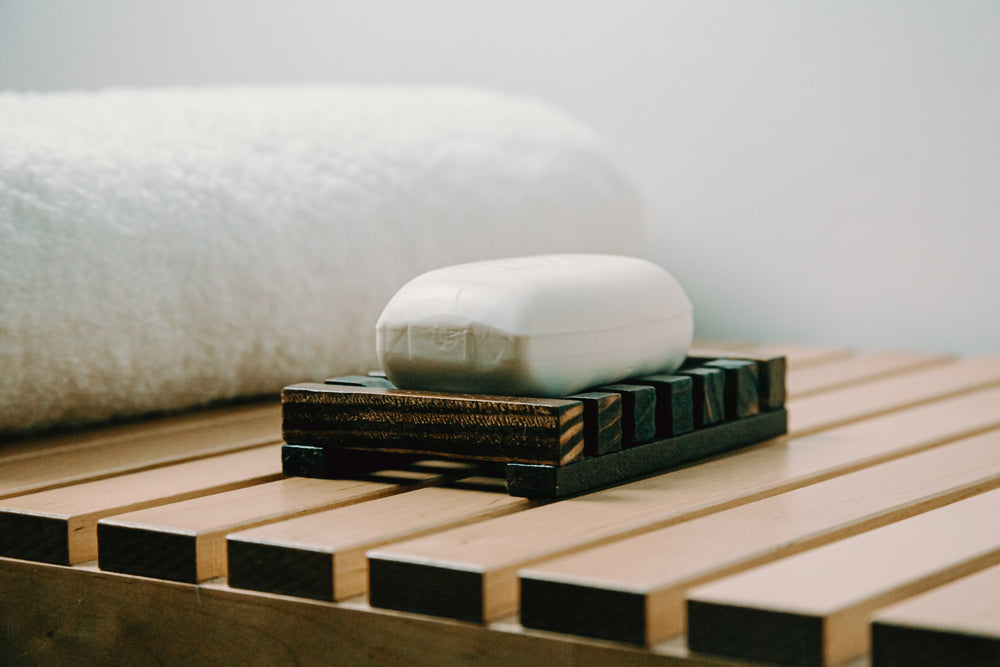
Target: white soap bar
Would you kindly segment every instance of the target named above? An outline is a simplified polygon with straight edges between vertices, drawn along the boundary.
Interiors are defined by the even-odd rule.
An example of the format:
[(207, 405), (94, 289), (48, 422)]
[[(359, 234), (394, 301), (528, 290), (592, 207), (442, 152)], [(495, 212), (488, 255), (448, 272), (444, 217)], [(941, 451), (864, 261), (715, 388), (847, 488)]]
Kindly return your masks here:
[(624, 256), (570, 254), (523, 257), (464, 264), (427, 272), (406, 284), (389, 302), (376, 325), (376, 351), (390, 381), (400, 388), (506, 395), (557, 397), (635, 376), (676, 370), (686, 357), (693, 333), (692, 307), (682, 287), (667, 271), (648, 261)]

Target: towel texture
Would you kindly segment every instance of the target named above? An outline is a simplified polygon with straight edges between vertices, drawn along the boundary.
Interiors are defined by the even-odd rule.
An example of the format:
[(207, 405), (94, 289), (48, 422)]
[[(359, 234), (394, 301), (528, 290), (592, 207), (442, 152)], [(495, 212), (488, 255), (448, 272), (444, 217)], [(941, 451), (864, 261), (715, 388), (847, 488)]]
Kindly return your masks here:
[(296, 87), (103, 91), (94, 93), (0, 94), (0, 433), (101, 420), (278, 391), (284, 384), (376, 368), (374, 326), (385, 303), (406, 280), (434, 267), (488, 258), (552, 252), (639, 253), (642, 229), (636, 196), (591, 130), (539, 103), (481, 91), (427, 88)]

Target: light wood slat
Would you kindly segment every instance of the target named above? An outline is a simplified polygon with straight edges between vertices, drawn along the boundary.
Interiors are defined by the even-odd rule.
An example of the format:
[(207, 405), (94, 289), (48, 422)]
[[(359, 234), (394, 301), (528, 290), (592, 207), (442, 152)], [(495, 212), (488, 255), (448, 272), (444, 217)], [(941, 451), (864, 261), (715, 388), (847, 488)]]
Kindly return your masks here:
[(113, 476), (281, 441), (281, 422), (280, 405), (275, 402), (260, 406), (245, 406), (207, 413), (198, 413), (149, 422), (147, 431), (138, 424), (23, 442), (9, 451), (10, 457), (0, 459), (0, 499)]
[(14, 460), (90, 447), (106, 447), (119, 442), (138, 438), (152, 444), (162, 438), (179, 432), (231, 427), (240, 427), (243, 422), (262, 420), (280, 420), (280, 401), (275, 397), (267, 400), (222, 407), (190, 410), (164, 416), (153, 416), (139, 420), (107, 425), (99, 425), (70, 431), (23, 434), (17, 433), (0, 433), (0, 464)]
[(818, 366), (809, 366), (793, 370), (787, 374), (786, 387), (789, 399), (800, 398), (823, 391), (841, 388), (862, 382), (880, 379), (893, 375), (924, 369), (952, 361), (950, 357), (904, 352), (875, 352), (842, 359)]
[(63, 564), (83, 562), (97, 558), (96, 524), (100, 518), (139, 509), (275, 480), (281, 477), (280, 445), (270, 445), (252, 449), (111, 478), (0, 500), (0, 555)]
[(729, 510), (558, 559), (521, 571), (521, 621), (528, 627), (648, 644), (685, 631), (685, 591), (690, 587), (849, 536), (1000, 486), (1000, 429), (983, 434)]
[(373, 473), (362, 479), (331, 480), (304, 478), (290, 478), (116, 515), (98, 521), (98, 561), (101, 569), (131, 574), (195, 583), (226, 574), (226, 548), (225, 537), (227, 533), (352, 503), (373, 499), (470, 474), (475, 468), (470, 464), (441, 461)]
[[(473, 620), (493, 620), (516, 612), (518, 600), (516, 571), (541, 560), (708, 514), (840, 475), (1000, 425), (1000, 388), (975, 393), (800, 438), (780, 439), (713, 461), (515, 514), (369, 552), (371, 599), (374, 605)], [(438, 604), (435, 591), (442, 587), (464, 591), (457, 604)]]
[(922, 666), (953, 665), (1000, 665), (1000, 565), (958, 580), (877, 612), (874, 616), (872, 627), (872, 667), (892, 665)]
[(367, 550), (381, 545), (534, 507), (539, 502), (509, 496), (505, 492), (503, 480), (491, 478), (470, 478), (456, 484), (426, 488), (362, 504), (324, 512), (232, 534), (227, 537), (229, 560), (229, 584), (235, 587), (328, 600), (343, 600), (367, 593), (368, 583)]
[(482, 666), (515, 663), (522, 667), (548, 667), (566, 665), (602, 667), (607, 665), (719, 667), (733, 663), (706, 656), (692, 656), (683, 647), (672, 644), (649, 651), (623, 645), (523, 630), (513, 625), (479, 626), (372, 609), (363, 604), (318, 602), (232, 589), (216, 583), (192, 585), (104, 572), (84, 566), (68, 568), (0, 558), (0, 653), (0, 665), (146, 664), (357, 665), (377, 664)]
[(872, 611), (1000, 562), (1000, 490), (993, 490), (874, 530), (693, 589), (688, 595), (688, 640), (691, 650), (770, 662), (834, 665), (867, 653), (870, 643), (868, 619)]
[(789, 419), (789, 433), (805, 434), (832, 427), (862, 418), (877, 415), (1000, 383), (1000, 358), (983, 357), (950, 363), (920, 371), (788, 401)]

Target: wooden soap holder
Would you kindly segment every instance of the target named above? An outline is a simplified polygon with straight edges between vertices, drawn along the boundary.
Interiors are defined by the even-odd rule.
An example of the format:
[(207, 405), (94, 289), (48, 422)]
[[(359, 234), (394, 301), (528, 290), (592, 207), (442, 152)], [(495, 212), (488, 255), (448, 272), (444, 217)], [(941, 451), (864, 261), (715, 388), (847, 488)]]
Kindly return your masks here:
[(676, 374), (647, 376), (600, 387), (559, 399), (493, 396), (397, 389), (382, 375), (334, 377), (323, 383), (295, 384), (282, 390), (283, 468), (285, 475), (324, 478), (350, 477), (360, 473), (430, 458), (478, 463), (505, 475), (509, 494), (522, 497), (553, 498), (574, 495), (773, 438), (787, 432), (787, 414), (784, 408), (786, 358), (732, 355), (724, 358), (690, 356)]

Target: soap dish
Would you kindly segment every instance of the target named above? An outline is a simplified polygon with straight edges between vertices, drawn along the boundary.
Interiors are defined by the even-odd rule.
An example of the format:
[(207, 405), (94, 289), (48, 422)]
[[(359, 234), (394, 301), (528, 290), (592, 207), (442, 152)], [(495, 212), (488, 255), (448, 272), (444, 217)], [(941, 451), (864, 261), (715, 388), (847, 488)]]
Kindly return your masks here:
[(324, 382), (291, 385), (282, 390), (283, 471), (286, 475), (319, 478), (351, 477), (370, 471), (426, 459), (443, 459), (481, 464), (486, 474), (504, 475), (510, 495), (533, 498), (560, 498), (615, 484), (786, 434), (785, 358), (734, 354), (723, 358), (689, 356), (680, 370), (670, 375), (650, 375), (599, 387), (558, 399), (483, 395), (397, 389), (380, 373), (332, 378)]

